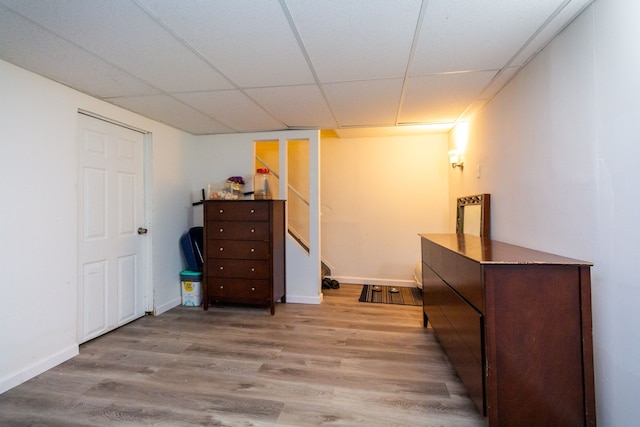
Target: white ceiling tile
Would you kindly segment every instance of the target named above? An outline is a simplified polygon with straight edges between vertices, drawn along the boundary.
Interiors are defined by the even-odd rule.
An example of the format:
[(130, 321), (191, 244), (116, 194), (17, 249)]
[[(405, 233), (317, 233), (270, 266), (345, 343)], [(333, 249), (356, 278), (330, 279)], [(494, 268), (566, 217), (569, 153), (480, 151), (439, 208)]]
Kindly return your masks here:
[(528, 60), (592, 1), (583, 0), (277, 0), (0, 0), (0, 27), (0, 58), (29, 70), (167, 124), (196, 134), (270, 130), (297, 127), (321, 128), (325, 127), (358, 128), (414, 123), (447, 123), (473, 113), (498, 92)]
[(140, 8), (129, 0), (92, 1), (76, 0), (43, 2), (36, 0), (2, 0), (11, 4), (12, 8), (64, 38), (75, 41), (80, 47), (94, 53), (110, 63), (128, 71), (133, 75), (166, 92), (222, 89), (232, 87), (227, 80), (155, 22)]
[[(222, 124), (202, 113), (167, 95), (154, 95), (150, 96), (128, 97), (113, 98), (106, 100), (114, 104), (130, 110), (146, 117), (152, 118), (163, 123), (197, 134), (228, 133), (232, 133), (237, 131)], [(174, 124), (179, 122), (181, 126)]]
[(421, 0), (354, 0), (350, 1), (336, 0), (315, 1), (299, 0), (285, 0), (321, 83), (394, 77), (400, 77), (405, 75), (420, 9)]
[(403, 123), (418, 123), (449, 122), (457, 120), (459, 116), (480, 94), (496, 73), (492, 71), (444, 74), (416, 77), (411, 77), (408, 82), (404, 99), (401, 107), (398, 122)]
[(327, 104), (319, 88), (314, 85), (307, 85), (305, 86), (293, 86), (251, 89), (246, 90), (247, 95), (254, 99), (257, 103), (263, 106), (267, 111), (271, 111), (276, 118), (284, 123), (289, 127), (304, 127), (335, 128), (337, 125)]
[[(114, 67), (91, 54), (54, 35), (43, 28), (5, 9), (0, 6), (0, 58), (26, 69), (43, 74), (56, 81), (99, 98), (127, 95), (142, 95), (159, 93), (155, 89), (121, 70)], [(22, 49), (20, 40), (34, 40), (33, 46), (29, 49)]]
[(144, 4), (184, 40), (192, 46), (227, 76), (232, 76), (233, 83), (240, 87), (257, 87), (281, 85), (293, 85), (314, 83), (314, 79), (295, 37), (279, 3), (271, 0), (238, 0), (212, 3), (199, 1), (151, 0), (143, 0)]
[(587, 6), (594, 0), (572, 0), (559, 12), (557, 16), (546, 25), (514, 59), (511, 65), (522, 65), (527, 62), (567, 25)]
[(261, 130), (277, 130), (287, 128), (284, 124), (276, 120), (239, 90), (229, 90), (227, 91), (220, 91), (177, 94), (176, 97), (194, 108), (215, 119), (229, 127), (241, 132), (251, 132)]
[(349, 126), (386, 126), (395, 124), (402, 86), (403, 79), (386, 79), (382, 80), (326, 84), (324, 88), (332, 110), (336, 116), (340, 127)]
[(411, 76), (442, 72), (498, 69), (504, 67), (515, 54), (527, 41), (543, 22), (550, 17), (563, 0), (478, 0), (465, 2), (453, 1), (429, 1), (416, 50), (411, 71)]

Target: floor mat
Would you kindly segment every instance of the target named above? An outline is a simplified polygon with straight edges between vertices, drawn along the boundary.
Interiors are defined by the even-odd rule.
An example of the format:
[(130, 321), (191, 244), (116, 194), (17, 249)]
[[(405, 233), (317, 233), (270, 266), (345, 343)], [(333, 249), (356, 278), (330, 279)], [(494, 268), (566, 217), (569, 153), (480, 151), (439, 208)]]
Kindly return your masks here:
[(407, 305), (414, 305), (418, 306), (422, 305), (422, 290), (416, 287), (397, 287), (378, 285), (364, 285), (359, 300), (361, 302)]

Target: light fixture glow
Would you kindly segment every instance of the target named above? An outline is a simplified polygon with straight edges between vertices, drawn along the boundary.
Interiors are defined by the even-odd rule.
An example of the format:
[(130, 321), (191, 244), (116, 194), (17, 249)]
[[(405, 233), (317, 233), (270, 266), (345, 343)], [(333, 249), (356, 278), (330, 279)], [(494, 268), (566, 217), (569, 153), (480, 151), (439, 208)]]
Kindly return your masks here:
[(458, 150), (454, 150), (450, 150), (448, 153), (449, 157), (449, 160), (453, 168), (459, 167), (462, 171), (463, 170), (464, 162), (462, 153)]
[(468, 142), (469, 134), (469, 122), (460, 122), (456, 124), (453, 130), (454, 136), (455, 146), (461, 153), (465, 153)]
[(448, 152), (450, 162), (454, 170), (457, 166), (463, 171), (464, 161), (463, 157), (467, 146), (469, 134), (469, 122), (458, 122), (451, 131), (449, 135), (450, 147), (452, 144), (455, 148)]

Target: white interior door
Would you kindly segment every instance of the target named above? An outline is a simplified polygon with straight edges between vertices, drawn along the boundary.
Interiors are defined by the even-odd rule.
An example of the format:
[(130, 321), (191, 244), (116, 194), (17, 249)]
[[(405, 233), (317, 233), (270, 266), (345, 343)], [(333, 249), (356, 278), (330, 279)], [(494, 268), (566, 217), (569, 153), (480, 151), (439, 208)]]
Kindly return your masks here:
[(146, 281), (144, 264), (146, 260), (144, 198), (144, 134), (121, 126), (79, 113), (78, 118), (79, 162), (78, 198), (79, 202), (78, 233), (80, 295), (79, 300), (79, 342), (85, 342), (144, 315), (144, 294)]

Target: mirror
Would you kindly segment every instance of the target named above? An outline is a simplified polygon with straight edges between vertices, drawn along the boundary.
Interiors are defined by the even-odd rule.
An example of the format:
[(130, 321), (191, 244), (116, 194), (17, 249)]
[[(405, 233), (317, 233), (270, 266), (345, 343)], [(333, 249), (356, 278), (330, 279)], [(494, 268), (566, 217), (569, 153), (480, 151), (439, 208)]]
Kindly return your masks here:
[(486, 238), (490, 238), (490, 194), (480, 194), (471, 196), (461, 197), (457, 199), (456, 233), (463, 234), (470, 234)]

